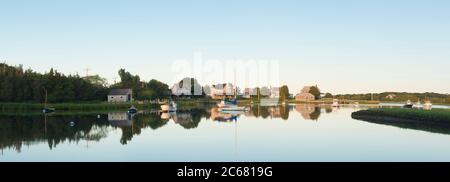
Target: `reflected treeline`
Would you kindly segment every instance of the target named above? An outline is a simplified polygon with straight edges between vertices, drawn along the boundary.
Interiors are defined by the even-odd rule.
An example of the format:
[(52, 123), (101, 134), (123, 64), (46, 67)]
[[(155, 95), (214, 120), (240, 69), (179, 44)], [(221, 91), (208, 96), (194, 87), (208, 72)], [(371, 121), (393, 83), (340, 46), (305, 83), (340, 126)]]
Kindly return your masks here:
[(63, 142), (79, 142), (80, 140), (97, 141), (107, 136), (109, 123), (105, 117), (89, 116), (58, 116), (58, 117), (38, 115), (32, 116), (0, 116), (0, 149), (11, 148), (20, 152), (21, 148), (25, 145), (26, 146), (38, 142), (47, 142), (50, 148), (51, 149)]
[(318, 120), (322, 112), (329, 113), (333, 112), (332, 108), (322, 108), (315, 105), (305, 105), (261, 106), (250, 106), (249, 112), (220, 112), (218, 108), (209, 107), (209, 108), (185, 110), (174, 113), (142, 112), (131, 115), (125, 112), (111, 112), (102, 114), (78, 115), (71, 116), (71, 114), (43, 116), (45, 115), (22, 116), (0, 116), (0, 149), (14, 149), (20, 152), (23, 145), (30, 145), (36, 143), (47, 142), (51, 149), (64, 142), (97, 141), (107, 137), (109, 132), (119, 128), (122, 132), (120, 143), (124, 145), (130, 142), (134, 136), (140, 135), (144, 129), (151, 128), (149, 129), (156, 130), (165, 126), (172, 121), (185, 129), (194, 129), (198, 127), (201, 121), (230, 122), (237, 122), (240, 117), (253, 117), (265, 119), (270, 119), (279, 118), (283, 120), (288, 120), (293, 110), (295, 114), (299, 114), (306, 120)]

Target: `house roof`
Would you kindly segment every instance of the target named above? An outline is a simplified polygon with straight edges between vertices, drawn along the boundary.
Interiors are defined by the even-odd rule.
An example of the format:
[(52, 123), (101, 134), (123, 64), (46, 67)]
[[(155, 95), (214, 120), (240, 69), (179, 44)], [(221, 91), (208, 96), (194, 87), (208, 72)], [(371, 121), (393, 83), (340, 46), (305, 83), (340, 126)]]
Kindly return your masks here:
[(311, 86), (305, 86), (301, 91), (301, 93), (309, 93), (311, 89)]
[(132, 89), (114, 89), (108, 94), (111, 95), (125, 95), (132, 94)]

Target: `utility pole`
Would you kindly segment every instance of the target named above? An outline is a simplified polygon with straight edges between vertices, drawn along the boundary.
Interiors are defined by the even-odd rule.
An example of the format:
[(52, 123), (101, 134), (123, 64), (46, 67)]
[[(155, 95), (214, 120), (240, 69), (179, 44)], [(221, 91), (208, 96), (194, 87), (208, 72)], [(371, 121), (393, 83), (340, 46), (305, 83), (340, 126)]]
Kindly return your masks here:
[(90, 76), (89, 75), (89, 73), (90, 69), (88, 68), (85, 69), (86, 73), (86, 77)]

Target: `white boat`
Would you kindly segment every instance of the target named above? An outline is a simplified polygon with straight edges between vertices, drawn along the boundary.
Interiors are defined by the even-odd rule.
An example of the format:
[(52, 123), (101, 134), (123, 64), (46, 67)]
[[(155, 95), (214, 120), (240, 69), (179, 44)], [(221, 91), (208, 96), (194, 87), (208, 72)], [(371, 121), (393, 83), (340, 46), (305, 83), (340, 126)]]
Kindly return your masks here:
[(161, 105), (161, 110), (164, 112), (176, 112), (177, 110), (177, 104), (174, 102), (170, 102), (169, 104), (165, 104)]
[(224, 100), (222, 101), (218, 104), (216, 105), (219, 107), (219, 111), (247, 111), (247, 108), (245, 107), (240, 107), (238, 106), (236, 101), (235, 100), (229, 101)]
[(354, 105), (354, 107), (359, 107), (360, 106), (359, 102), (355, 102)]
[(426, 110), (431, 110), (433, 106), (434, 105), (430, 102), (432, 101), (425, 101), (424, 105), (423, 103), (423, 108)]
[(409, 99), (403, 107), (406, 108), (413, 108), (413, 106), (414, 106), (410, 100)]
[(332, 105), (332, 107), (340, 107), (338, 99), (334, 99)]
[(249, 110), (245, 107), (233, 106), (231, 107), (227, 107), (219, 108), (219, 111), (225, 112), (230, 111), (247, 111)]
[(236, 105), (235, 104), (224, 100), (222, 101), (216, 105), (220, 108), (227, 107), (232, 105)]

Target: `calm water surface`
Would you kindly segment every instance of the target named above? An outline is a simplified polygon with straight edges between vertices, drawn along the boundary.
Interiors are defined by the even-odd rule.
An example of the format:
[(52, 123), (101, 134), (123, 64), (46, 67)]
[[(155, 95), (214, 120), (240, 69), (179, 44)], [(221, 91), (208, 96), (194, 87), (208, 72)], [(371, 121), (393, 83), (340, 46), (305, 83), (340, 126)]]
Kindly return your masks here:
[(254, 106), (248, 113), (221, 113), (215, 108), (206, 108), (161, 115), (150, 111), (128, 116), (125, 112), (87, 113), (72, 114), (62, 113), (46, 116), (40, 114), (26, 115), (0, 116), (0, 161), (137, 161), (160, 162), (173, 161), (180, 162), (215, 161), (274, 162), (291, 161), (296, 162), (311, 161), (315, 162), (320, 161), (450, 161), (450, 136), (444, 132), (430, 132), (420, 128), (408, 129), (351, 119), (351, 113), (364, 108), (344, 107), (338, 108), (322, 107), (311, 105), (291, 105), (287, 106), (268, 107)]

